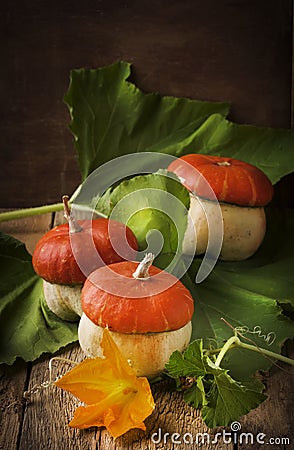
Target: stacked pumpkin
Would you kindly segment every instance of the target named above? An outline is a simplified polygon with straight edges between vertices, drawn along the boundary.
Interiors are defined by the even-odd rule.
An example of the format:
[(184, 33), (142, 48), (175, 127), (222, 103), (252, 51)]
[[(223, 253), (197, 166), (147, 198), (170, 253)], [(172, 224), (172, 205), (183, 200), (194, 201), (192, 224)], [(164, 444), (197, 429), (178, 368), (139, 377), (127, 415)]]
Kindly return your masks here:
[[(43, 280), (45, 298), (49, 308), (59, 317), (64, 320), (75, 321), (82, 315), (81, 298), (81, 291), (86, 278), (94, 269), (105, 264), (110, 264), (128, 259), (134, 259), (138, 248), (136, 238), (130, 229), (122, 223), (101, 218), (91, 220), (77, 221), (69, 211), (68, 197), (64, 195), (63, 199), (65, 216), (68, 223), (54, 227), (39, 240), (34, 251), (32, 262), (35, 271)], [(91, 244), (94, 243), (95, 252), (91, 251)], [(110, 222), (111, 224), (111, 237), (110, 234)], [(82, 272), (80, 265), (84, 269)]]
[[(220, 259), (234, 261), (247, 259), (255, 253), (264, 239), (266, 228), (266, 217), (264, 207), (272, 200), (273, 188), (271, 181), (261, 170), (250, 164), (236, 159), (217, 156), (197, 154), (189, 154), (175, 160), (169, 165), (168, 170), (175, 173), (190, 192), (190, 208), (189, 213), (191, 218), (189, 222), (183, 244), (183, 252), (187, 254), (195, 253), (195, 236), (196, 238), (196, 254), (201, 254), (206, 251), (209, 238), (209, 224), (207, 216), (221, 220), (223, 227), (223, 238)], [(220, 207), (221, 214), (217, 214)]]
[(109, 328), (112, 338), (125, 356), (138, 376), (155, 377), (162, 372), (172, 353), (176, 350), (183, 351), (189, 344), (192, 332), (191, 320), (194, 310), (194, 303), (191, 294), (181, 282), (171, 274), (152, 265), (154, 255), (148, 253), (139, 264), (132, 261), (126, 261), (99, 268), (90, 275), (86, 281), (82, 293), (82, 301), (83, 313), (79, 327), (79, 338), (80, 344), (85, 353), (92, 357), (102, 356), (101, 343), (104, 327)]

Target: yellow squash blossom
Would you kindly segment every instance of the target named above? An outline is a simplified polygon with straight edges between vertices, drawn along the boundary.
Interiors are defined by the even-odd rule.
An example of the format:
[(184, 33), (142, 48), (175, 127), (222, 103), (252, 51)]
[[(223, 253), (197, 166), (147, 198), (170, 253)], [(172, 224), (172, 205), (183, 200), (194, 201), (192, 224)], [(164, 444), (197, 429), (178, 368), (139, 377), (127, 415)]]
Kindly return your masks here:
[(108, 332), (106, 328), (103, 333), (102, 344), (104, 358), (86, 359), (54, 383), (59, 387), (70, 392), (80, 399), (86, 405), (78, 407), (74, 413), (74, 417), (68, 426), (79, 428), (88, 428), (94, 426), (105, 426), (111, 435), (115, 438), (134, 428), (146, 429), (143, 420), (152, 413), (155, 405), (148, 380), (144, 377), (137, 378), (135, 373), (121, 353)]

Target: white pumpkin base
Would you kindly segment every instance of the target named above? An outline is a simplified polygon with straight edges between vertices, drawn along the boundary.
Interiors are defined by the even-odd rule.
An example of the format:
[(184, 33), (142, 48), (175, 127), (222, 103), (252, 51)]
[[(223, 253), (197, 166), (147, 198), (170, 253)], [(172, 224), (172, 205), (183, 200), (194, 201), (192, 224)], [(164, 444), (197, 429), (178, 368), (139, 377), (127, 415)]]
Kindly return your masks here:
[[(145, 376), (150, 379), (159, 375), (164, 369), (172, 353), (176, 350), (183, 351), (188, 345), (190, 341), (192, 332), (192, 328), (191, 321), (183, 327), (174, 331), (155, 333), (121, 333), (108, 330), (111, 336), (123, 355), (127, 359), (134, 370), (137, 376)], [(83, 313), (79, 325), (78, 332), (80, 345), (87, 357), (103, 357), (103, 352), (101, 344), (104, 328), (96, 325)]]
[(60, 318), (64, 320), (71, 321), (78, 321), (82, 314), (81, 300), (81, 296), (82, 284), (72, 285), (74, 286), (67, 285), (53, 284), (43, 280), (43, 284), (44, 294), (47, 304), (50, 310), (54, 313)]
[(195, 253), (195, 231), (197, 236), (196, 249), (196, 254), (201, 254), (205, 253), (208, 243), (209, 233), (205, 210), (208, 212), (210, 219), (210, 232), (213, 232), (213, 226), (217, 225), (216, 221), (219, 220), (218, 208), (220, 207), (223, 221), (223, 242), (219, 259), (223, 260), (232, 261), (245, 260), (255, 253), (263, 241), (266, 230), (266, 217), (263, 207), (247, 207), (234, 205), (227, 203), (217, 203), (194, 196), (190, 194), (190, 207), (189, 212), (190, 218), (183, 242), (183, 253), (190, 255)]

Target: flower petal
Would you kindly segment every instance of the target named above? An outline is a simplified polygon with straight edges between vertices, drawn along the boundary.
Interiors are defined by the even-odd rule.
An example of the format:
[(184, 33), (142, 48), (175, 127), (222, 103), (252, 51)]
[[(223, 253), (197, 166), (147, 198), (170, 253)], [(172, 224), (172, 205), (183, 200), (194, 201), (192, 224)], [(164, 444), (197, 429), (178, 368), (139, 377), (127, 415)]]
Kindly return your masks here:
[(71, 427), (82, 428), (82, 429), (94, 426), (105, 426), (112, 436), (115, 438), (134, 428), (146, 429), (144, 422), (145, 418), (151, 414), (155, 406), (148, 380), (144, 378), (139, 378), (137, 386), (138, 390), (136, 392), (133, 388), (125, 389), (124, 392), (117, 390), (116, 399), (117, 403), (113, 403), (108, 397), (99, 403), (92, 405), (78, 407), (74, 414), (74, 418), (69, 424)]
[(112, 392), (118, 381), (114, 378), (114, 373), (111, 361), (107, 361), (99, 358), (87, 359), (83, 361), (67, 373), (60, 379), (55, 382), (55, 385), (70, 392), (82, 401), (88, 404), (96, 403), (100, 401)]
[(99, 358), (87, 359), (83, 361), (67, 373), (60, 379), (55, 382), (57, 386), (70, 392), (82, 401), (88, 404), (96, 403), (100, 401), (106, 396), (111, 393), (117, 384), (117, 379), (121, 378), (130, 381), (130, 383), (135, 383), (136, 379), (135, 373), (121, 353), (111, 337), (109, 331), (105, 328), (101, 344), (105, 358)]
[(55, 385), (72, 393), (87, 405), (76, 409), (73, 420), (68, 424), (72, 427), (85, 428), (96, 426), (105, 426), (113, 437), (117, 437), (123, 434), (131, 428), (140, 428), (145, 430), (144, 419), (152, 413), (155, 405), (148, 380), (143, 377), (137, 378), (135, 373), (117, 347), (107, 329), (104, 330), (101, 346), (103, 347), (104, 358), (86, 359), (71, 370), (55, 383)]
[(132, 381), (136, 379), (136, 376), (134, 371), (129, 364), (126, 358), (122, 354), (109, 333), (108, 329), (104, 329), (101, 345), (103, 349), (103, 353), (106, 360), (109, 359), (113, 361), (113, 367), (115, 375), (119, 378), (130, 378)]
[(148, 381), (146, 378), (139, 378), (137, 386), (137, 392), (130, 401), (126, 402), (120, 414), (107, 428), (112, 435), (113, 436), (119, 436), (129, 430), (133, 428), (139, 428), (143, 430), (147, 429), (143, 421), (153, 412), (155, 405)]

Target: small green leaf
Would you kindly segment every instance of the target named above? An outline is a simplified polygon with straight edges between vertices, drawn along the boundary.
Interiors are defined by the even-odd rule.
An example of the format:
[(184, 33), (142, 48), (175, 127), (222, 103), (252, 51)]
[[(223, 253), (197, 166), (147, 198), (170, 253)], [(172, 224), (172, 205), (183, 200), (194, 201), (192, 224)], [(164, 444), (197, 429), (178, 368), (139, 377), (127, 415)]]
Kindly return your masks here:
[[(233, 379), (228, 373), (228, 371), (216, 365), (209, 357), (207, 353), (203, 348), (203, 342), (202, 339), (191, 342), (183, 354), (177, 351), (172, 354), (169, 361), (166, 365), (167, 375), (180, 381), (180, 385), (184, 390), (184, 400), (196, 408), (201, 408), (202, 416), (204, 421), (208, 427), (213, 428), (217, 426), (228, 426), (233, 420), (238, 420), (252, 409), (258, 406), (267, 396), (257, 391), (250, 389)], [(186, 377), (186, 381), (181, 380), (182, 377)], [(187, 382), (189, 386), (187, 390), (185, 386)]]
[(0, 363), (12, 364), (18, 356), (26, 361), (33, 361), (45, 352), (53, 353), (67, 344), (77, 340), (77, 325), (60, 319), (48, 309), (43, 293), (43, 286), (42, 279), (37, 276), (33, 269), (31, 262), (31, 257), (22, 243), (0, 232), (0, 267), (1, 271), (0, 290), (1, 301), (0, 306), (0, 339), (1, 343), (0, 358)]
[(203, 383), (203, 377), (199, 376), (196, 381), (189, 389), (184, 392), (184, 400), (195, 408), (200, 408), (205, 405), (207, 404), (207, 400), (205, 390)]
[(246, 388), (231, 378), (226, 371), (222, 371), (219, 375), (215, 376), (210, 390), (207, 395), (207, 404), (202, 407), (202, 417), (207, 426), (211, 428), (218, 426), (227, 426), (249, 412), (251, 410), (255, 408), (267, 398), (264, 394)]
[(191, 343), (188, 347), (183, 354), (177, 351), (172, 354), (169, 361), (166, 365), (166, 370), (168, 371), (168, 375), (174, 378), (178, 378), (184, 376), (196, 377), (201, 376), (206, 373), (206, 370), (203, 361), (203, 356), (202, 341), (201, 339)]

